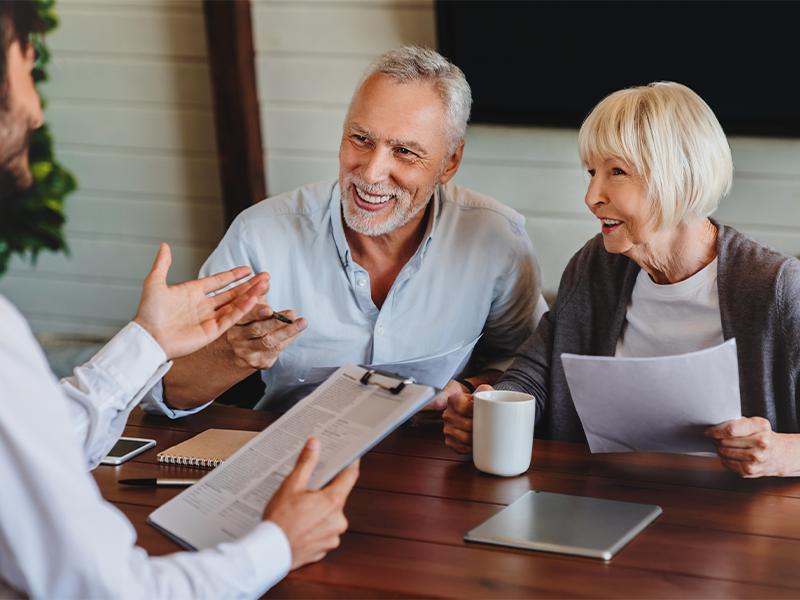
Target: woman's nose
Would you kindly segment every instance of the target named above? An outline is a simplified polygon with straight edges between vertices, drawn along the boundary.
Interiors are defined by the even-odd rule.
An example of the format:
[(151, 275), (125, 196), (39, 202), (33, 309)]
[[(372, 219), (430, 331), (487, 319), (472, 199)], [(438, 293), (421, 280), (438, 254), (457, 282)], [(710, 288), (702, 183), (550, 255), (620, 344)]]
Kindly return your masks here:
[(597, 174), (590, 180), (585, 197), (585, 204), (592, 210), (596, 207), (606, 204), (608, 201), (608, 197), (605, 188), (605, 184), (600, 174)]

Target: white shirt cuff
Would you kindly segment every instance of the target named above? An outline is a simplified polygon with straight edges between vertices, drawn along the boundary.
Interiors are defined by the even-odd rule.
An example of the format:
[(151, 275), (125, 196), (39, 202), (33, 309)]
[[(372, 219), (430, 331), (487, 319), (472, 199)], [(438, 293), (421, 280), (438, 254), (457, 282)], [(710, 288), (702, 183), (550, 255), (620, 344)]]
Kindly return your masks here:
[(204, 409), (211, 404), (213, 400), (200, 406), (184, 410), (171, 408), (165, 402), (164, 397), (163, 380), (158, 380), (143, 397), (139, 405), (145, 412), (165, 415), (172, 419), (175, 419), (194, 414)]
[(108, 374), (115, 380), (127, 397), (134, 397), (152, 384), (154, 372), (161, 377), (171, 365), (161, 347), (148, 332), (136, 323), (132, 322), (126, 326), (92, 358), (91, 362)]

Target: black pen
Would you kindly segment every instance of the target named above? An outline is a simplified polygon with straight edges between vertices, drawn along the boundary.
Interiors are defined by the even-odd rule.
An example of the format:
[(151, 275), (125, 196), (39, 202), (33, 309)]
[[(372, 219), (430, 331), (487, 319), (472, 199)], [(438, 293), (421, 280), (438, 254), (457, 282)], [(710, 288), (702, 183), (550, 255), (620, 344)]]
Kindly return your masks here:
[(198, 479), (168, 479), (146, 478), (141, 479), (130, 479), (118, 480), (119, 484), (138, 486), (154, 487), (159, 486), (188, 486), (197, 483)]
[(272, 316), (269, 318), (274, 318), (280, 321), (281, 322), (288, 324), (292, 324), (293, 322), (292, 320), (286, 317), (279, 313), (275, 312), (273, 312)]

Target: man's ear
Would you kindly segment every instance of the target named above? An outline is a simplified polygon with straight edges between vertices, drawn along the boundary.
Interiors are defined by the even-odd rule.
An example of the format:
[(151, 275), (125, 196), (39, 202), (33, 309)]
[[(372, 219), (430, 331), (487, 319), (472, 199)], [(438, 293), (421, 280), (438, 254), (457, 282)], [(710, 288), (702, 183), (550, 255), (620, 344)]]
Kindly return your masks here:
[(439, 183), (444, 184), (448, 182), (456, 173), (460, 165), (462, 159), (465, 142), (463, 139), (457, 148), (447, 161), (444, 169), (439, 179)]

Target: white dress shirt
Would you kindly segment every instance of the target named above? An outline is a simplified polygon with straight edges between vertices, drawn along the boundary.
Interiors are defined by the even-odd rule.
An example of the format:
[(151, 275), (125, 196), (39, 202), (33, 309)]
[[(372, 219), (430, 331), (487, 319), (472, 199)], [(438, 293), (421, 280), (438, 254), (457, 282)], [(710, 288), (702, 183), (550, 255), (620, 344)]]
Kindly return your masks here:
[(164, 557), (149, 557), (145, 551), (135, 546), (136, 533), (124, 514), (102, 499), (88, 468), (94, 467), (115, 442), (139, 396), (170, 367), (161, 348), (146, 331), (132, 322), (88, 363), (76, 370), (74, 376), (57, 382), (24, 319), (4, 297), (0, 298), (0, 486), (0, 597), (69, 598), (246, 598), (259, 596), (288, 572), (292, 556), (286, 537), (277, 525), (265, 521), (241, 541), (194, 553), (183, 552)]
[[(436, 187), (424, 240), (396, 278), (380, 310), (372, 300), (369, 273), (353, 260), (342, 222), (338, 179), (312, 184), (263, 201), (240, 213), (199, 273), (204, 276), (239, 266), (250, 266), (254, 273), (265, 271), (271, 275), (267, 302), (276, 310), (291, 309), (308, 320), (308, 328), (284, 350), (270, 369), (261, 372), (266, 385), (265, 396), (255, 408), (285, 411), (314, 388), (303, 382), (312, 367), (340, 366), (346, 362), (357, 364), (388, 364), (433, 354), (484, 335), (474, 349), (467, 377), (488, 368), (506, 368), (521, 343), (530, 336), (546, 306), (540, 294), (541, 271), (531, 242), (524, 229), (525, 217), (489, 197), (450, 183)], [(175, 411), (164, 404), (160, 383), (145, 397), (144, 408), (176, 417), (198, 411)]]

